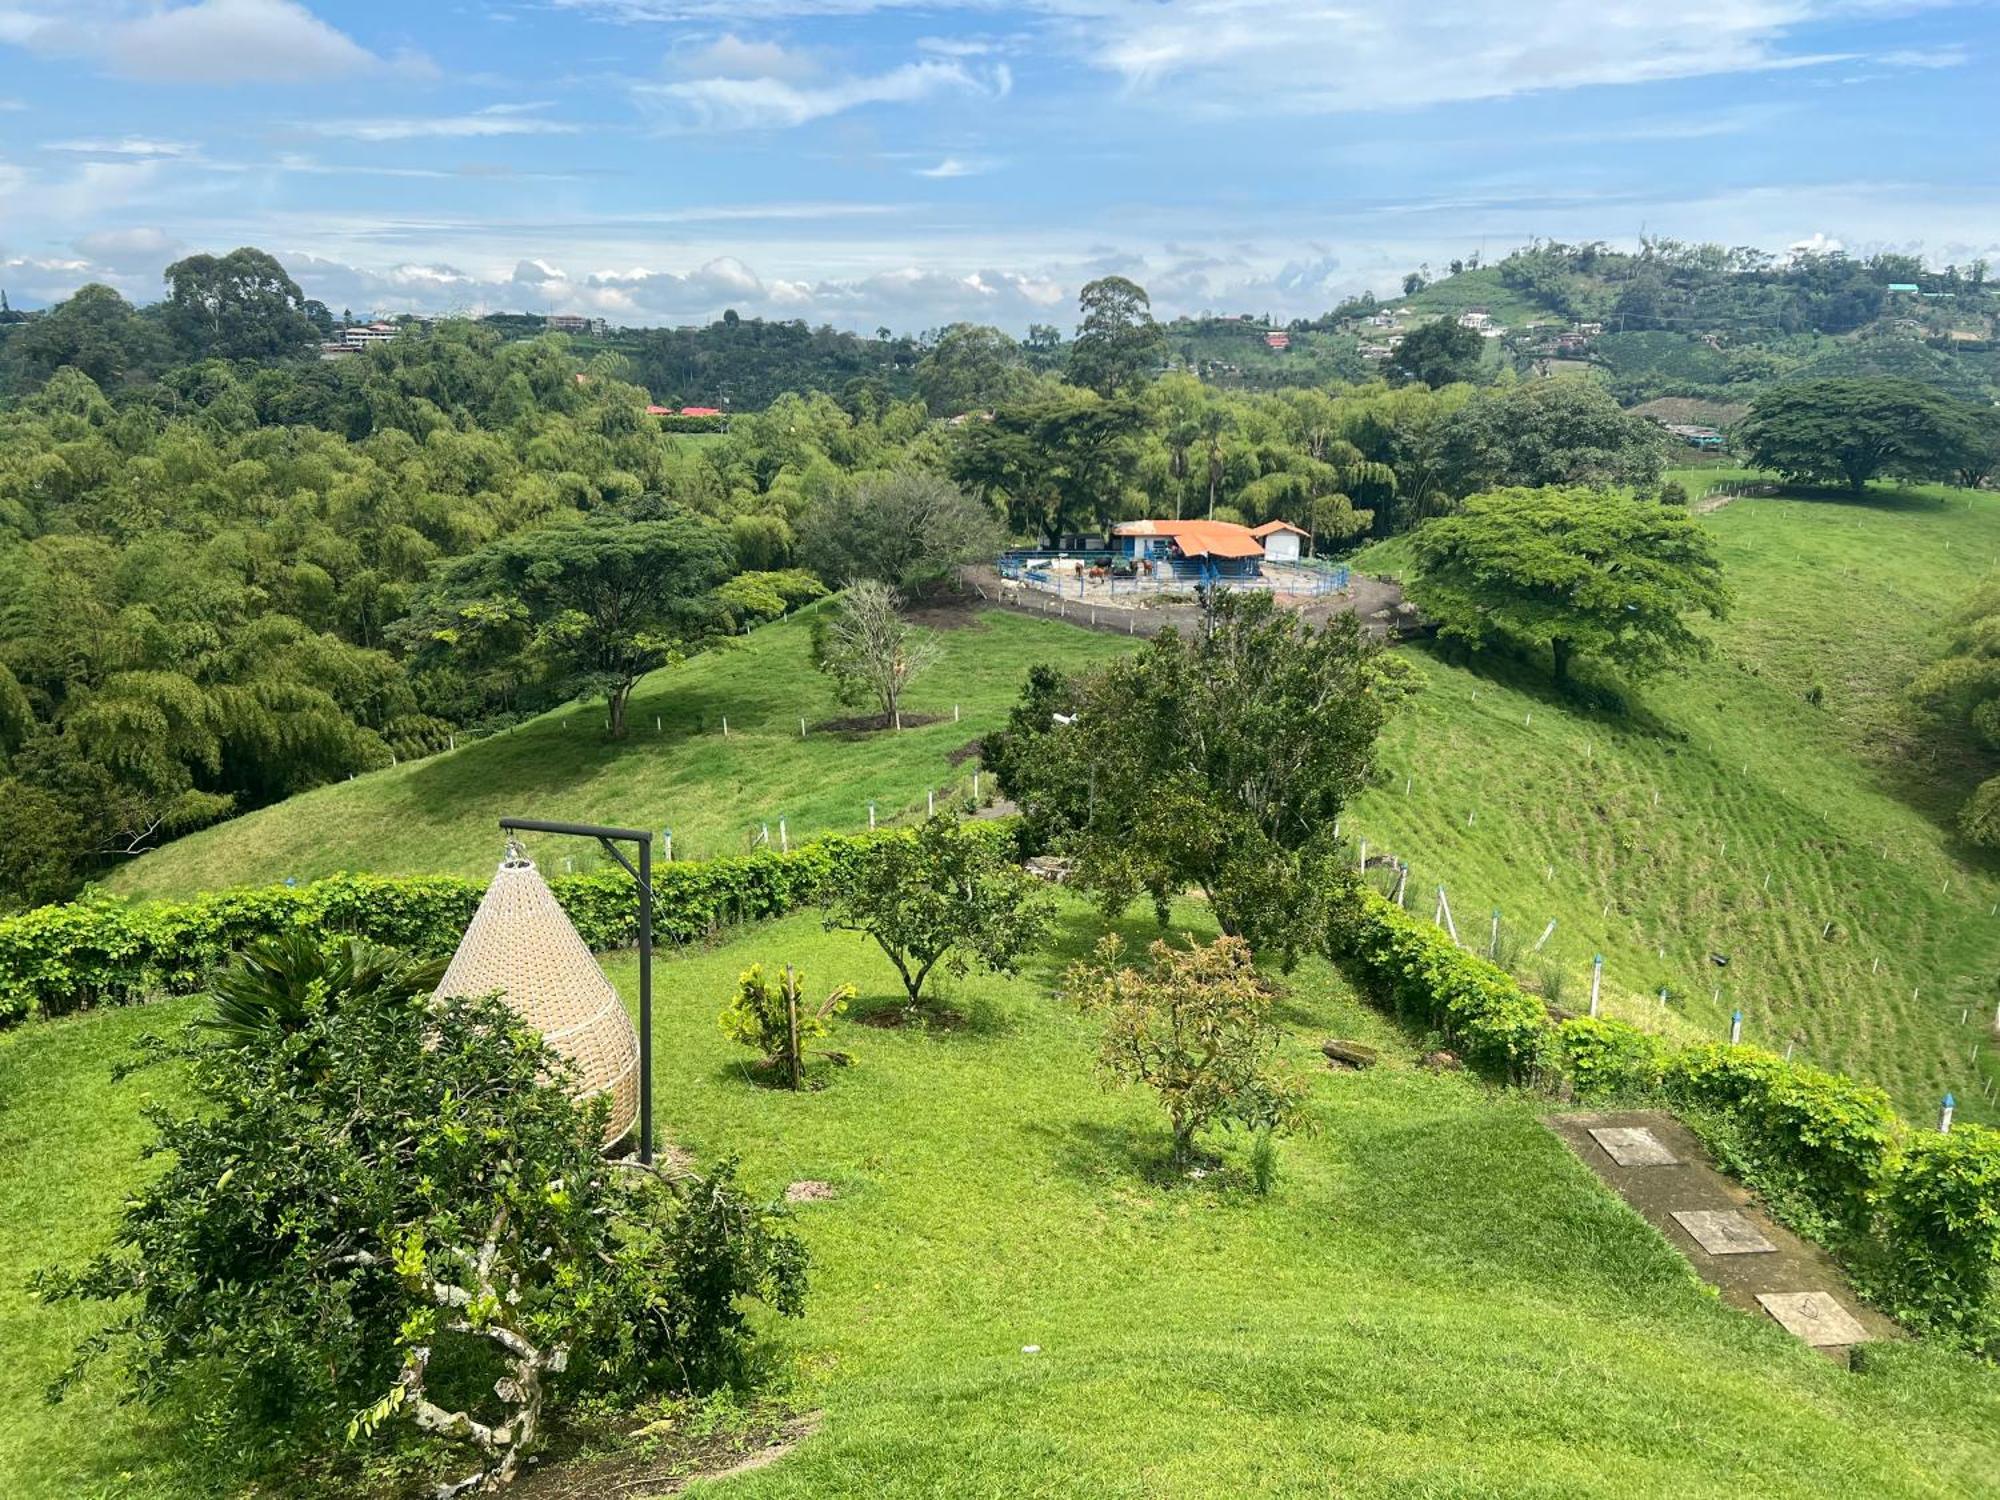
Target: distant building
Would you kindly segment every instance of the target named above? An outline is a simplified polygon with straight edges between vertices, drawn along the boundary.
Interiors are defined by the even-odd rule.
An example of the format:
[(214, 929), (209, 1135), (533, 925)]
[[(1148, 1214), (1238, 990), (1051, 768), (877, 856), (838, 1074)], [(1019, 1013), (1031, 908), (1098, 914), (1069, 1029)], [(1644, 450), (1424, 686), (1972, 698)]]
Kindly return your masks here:
[(1387, 359), (1392, 352), (1388, 344), (1364, 343), (1359, 346), (1357, 351), (1360, 357), (1365, 360), (1380, 360)]
[(1263, 341), (1273, 350), (1283, 351), (1289, 348), (1290, 340), (1288, 332), (1279, 330), (1266, 331)]
[(608, 333), (608, 324), (604, 318), (579, 315), (550, 315), (543, 317), (545, 331), (582, 335), (603, 336)]
[(1886, 289), (1889, 294), (1897, 294), (1920, 295), (1920, 287), (1913, 283), (1890, 283)]
[(1693, 424), (1667, 423), (1662, 424), (1667, 432), (1689, 446), (1706, 450), (1719, 449), (1724, 446), (1724, 435), (1713, 428)]
[(721, 409), (712, 407), (683, 406), (677, 414), (683, 417), (718, 417), (724, 414)]
[(1233, 577), (1256, 577), (1260, 572), (1266, 546), (1250, 529), (1231, 522), (1200, 520), (1143, 520), (1116, 524), (1111, 535), (1114, 556), (1163, 567), (1174, 577), (1199, 581)]
[(1310, 536), (1305, 530), (1282, 520), (1274, 520), (1252, 529), (1250, 535), (1262, 542), (1264, 559), (1268, 562), (1295, 562), (1299, 560), (1301, 540)]
[(1460, 314), (1456, 321), (1460, 326), (1475, 330), (1484, 331), (1493, 326), (1493, 319), (1489, 313), (1481, 309), (1473, 309)]

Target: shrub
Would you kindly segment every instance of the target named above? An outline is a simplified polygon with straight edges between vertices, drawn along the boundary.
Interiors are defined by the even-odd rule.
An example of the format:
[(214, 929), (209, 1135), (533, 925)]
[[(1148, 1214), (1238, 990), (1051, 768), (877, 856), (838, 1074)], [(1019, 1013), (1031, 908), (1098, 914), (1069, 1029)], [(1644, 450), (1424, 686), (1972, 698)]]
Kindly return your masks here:
[(1658, 1039), (1624, 1022), (1595, 1017), (1576, 1017), (1552, 1027), (1551, 1062), (1579, 1100), (1594, 1101), (1637, 1098), (1656, 1093), (1661, 1082), (1665, 1049)]
[(1885, 1244), (1892, 1312), (1913, 1325), (1981, 1339), (1994, 1335), (1994, 1268), (2000, 1257), (2000, 1131), (1961, 1126), (1946, 1135), (1918, 1135), (1896, 1161), (1879, 1191), (1880, 1223)]
[(1711, 1043), (1681, 1050), (1668, 1058), (1662, 1078), (1668, 1100), (1691, 1114), (1738, 1172), (1756, 1186), (1820, 1217), (1838, 1233), (1859, 1233), (1867, 1228), (1871, 1199), (1896, 1143), (1897, 1121), (1884, 1091), (1748, 1046)]
[(753, 965), (739, 976), (738, 991), (720, 1015), (719, 1023), (726, 1036), (758, 1051), (767, 1066), (778, 1067), (791, 1089), (802, 1087), (805, 1044), (830, 1034), (832, 1020), (840, 1014), (856, 993), (853, 985), (842, 985), (833, 990), (817, 1008), (804, 1000), (804, 974), (787, 964), (775, 988), (766, 979), (761, 965)]
[[(1144, 971), (1121, 965), (1123, 941), (1113, 934), (1098, 944), (1095, 964), (1073, 964), (1066, 975), (1065, 990), (1081, 1010), (1106, 1019), (1097, 1067), (1108, 1082), (1144, 1084), (1157, 1092), (1171, 1124), (1174, 1162), (1187, 1161), (1195, 1133), (1221, 1123), (1267, 1132), (1287, 1127), (1297, 1114), (1303, 1083), (1275, 1063), (1282, 1033), (1269, 1017), (1275, 992), (1258, 976), (1247, 943), (1231, 936), (1181, 949), (1157, 939), (1149, 948), (1150, 965)], [(1254, 1169), (1266, 1190), (1272, 1162)]]
[(749, 1337), (738, 1299), (761, 1299), (790, 1315), (802, 1306), (805, 1253), (776, 1219), (735, 1192), (730, 1169), (678, 1180), (605, 1162), (597, 1153), (606, 1103), (577, 1104), (566, 1091), (570, 1066), (496, 998), (436, 1002), (362, 990), (338, 996), (320, 987), (293, 1026), (267, 1046), (216, 1045), (197, 1027), (152, 1051), (184, 1060), (194, 1103), (185, 1114), (148, 1106), (159, 1138), (147, 1153), (166, 1166), (127, 1202), (112, 1246), (79, 1270), (45, 1270), (35, 1281), (43, 1300), (109, 1303), (115, 1320), (85, 1340), (51, 1394), (57, 1400), (94, 1357), (120, 1351), (131, 1394), (238, 1452), (289, 1461), (354, 1459), (353, 1446), (415, 1450), (429, 1467), (466, 1462), (458, 1447), (475, 1450), (479, 1481), (503, 1483), (538, 1445), (544, 1419), (575, 1401), (712, 1385), (736, 1372)]
[[(482, 895), (481, 883), (455, 877), (396, 877), (346, 873), (300, 886), (243, 888), (207, 894), (179, 903), (127, 903), (102, 896), (0, 919), (0, 1026), (37, 1012), (54, 1016), (91, 1005), (129, 1001), (153, 992), (190, 993), (201, 990), (220, 963), (253, 941), (296, 931), (348, 935), (427, 957), (447, 956), (454, 950)], [(726, 924), (780, 915), (810, 902), (851, 863), (867, 838), (815, 840), (791, 851), (655, 866), (654, 932), (659, 941), (691, 942)], [(635, 943), (638, 908), (634, 885), (622, 871), (554, 877), (550, 886), (588, 945), (601, 951)]]

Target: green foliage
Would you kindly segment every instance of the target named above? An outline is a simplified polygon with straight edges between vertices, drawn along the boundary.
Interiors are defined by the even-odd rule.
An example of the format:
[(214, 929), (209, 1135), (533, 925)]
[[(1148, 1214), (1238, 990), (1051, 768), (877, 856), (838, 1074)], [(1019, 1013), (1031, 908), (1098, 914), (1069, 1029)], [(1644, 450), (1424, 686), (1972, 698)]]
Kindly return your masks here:
[[(2000, 585), (1981, 583), (1953, 615), (1943, 634), (1941, 656), (1917, 674), (1908, 687), (1907, 698), (1921, 725), (1943, 743), (1958, 746), (1979, 769), (1991, 771), (2000, 748)], [(1961, 805), (1957, 819), (1960, 830), (1970, 841), (1983, 847), (2000, 847), (2000, 777), (1988, 776)]]
[(214, 1015), (199, 1024), (227, 1045), (277, 1047), (325, 1011), (344, 1004), (397, 1003), (419, 1000), (433, 992), (444, 974), (445, 959), (412, 960), (397, 949), (377, 947), (354, 939), (328, 941), (324, 936), (300, 929), (251, 943), (210, 986)]
[(1895, 1147), (1898, 1124), (1886, 1094), (1879, 1089), (1750, 1047), (1714, 1043), (1683, 1049), (1667, 1059), (1663, 1081), (1666, 1098), (1712, 1128), (1720, 1125), (1725, 1150), (1738, 1159), (1732, 1164), (1754, 1184), (1847, 1233), (1866, 1229), (1872, 1197)]
[(1401, 381), (1420, 383), (1433, 389), (1475, 379), (1483, 354), (1485, 340), (1477, 330), (1459, 324), (1454, 318), (1442, 317), (1410, 330), (1388, 358), (1388, 367)]
[(1879, 1211), (1888, 1249), (1885, 1280), (1895, 1300), (1889, 1309), (1906, 1322), (1982, 1342), (1990, 1340), (2000, 1319), (2000, 1303), (1995, 1296), (1996, 1263), (2000, 1263), (2000, 1133), (1975, 1126), (1959, 1126), (1946, 1135), (1922, 1134), (1908, 1142), (1878, 1188)]
[[(89, 1006), (134, 1000), (156, 991), (177, 994), (198, 991), (232, 954), (258, 941), (294, 934), (347, 935), (435, 959), (453, 952), (483, 893), (481, 883), (457, 878), (343, 875), (299, 886), (247, 888), (204, 895), (188, 901), (131, 903), (101, 897), (0, 918), (0, 1025), (34, 1014), (59, 1015)], [(654, 869), (656, 939), (682, 943), (698, 940), (719, 926), (777, 915), (811, 901), (850, 867), (865, 839), (809, 842), (786, 853), (763, 851), (743, 857), (664, 864)], [(588, 945), (602, 952), (636, 942), (637, 899), (631, 880), (622, 871), (554, 877), (550, 886)]]
[(1615, 492), (1551, 488), (1495, 491), (1468, 499), (1461, 513), (1426, 523), (1414, 540), (1420, 575), (1410, 583), (1413, 598), (1444, 634), (1480, 647), (1498, 638), (1550, 652), (1556, 681), (1567, 681), (1571, 659), (1580, 654), (1604, 657), (1634, 677), (1657, 673), (1681, 658), (1703, 656), (1708, 643), (1687, 626), (1684, 616), (1699, 611), (1720, 619), (1728, 603), (1719, 565), (1707, 534), (1689, 516)]
[(1011, 530), (1020, 537), (1051, 540), (1086, 531), (1104, 532), (1124, 508), (1124, 487), (1139, 447), (1141, 409), (1131, 398), (1102, 398), (1092, 391), (1062, 388), (995, 411), (991, 420), (968, 423), (961, 430), (949, 458), (953, 477), (1002, 509)]
[(901, 702), (909, 686), (938, 659), (941, 649), (933, 638), (917, 634), (903, 616), (901, 597), (890, 586), (867, 578), (851, 583), (834, 604), (813, 614), (811, 643), (814, 666), (836, 679), (843, 702), (875, 707), (885, 727), (901, 730)]
[(1547, 1062), (1581, 1102), (1604, 1102), (1654, 1097), (1661, 1085), (1666, 1049), (1658, 1038), (1626, 1023), (1602, 1017), (1572, 1017), (1553, 1026)]
[(1045, 937), (1054, 911), (1038, 882), (1006, 859), (997, 830), (959, 823), (946, 813), (928, 819), (912, 833), (897, 833), (856, 845), (839, 878), (825, 885), (826, 927), (861, 932), (873, 939), (895, 967), (913, 1007), (920, 1002), (929, 973), (941, 963), (951, 973), (962, 974), (974, 963), (995, 972), (1012, 973), (1018, 960)]
[(1920, 482), (1953, 479), (1980, 438), (1969, 407), (1929, 387), (1911, 381), (1890, 379), (1826, 379), (1780, 385), (1759, 395), (1732, 435), (1752, 465), (1778, 472), (1790, 480), (1845, 484), (1855, 494), (1878, 475)]
[(1151, 315), (1149, 299), (1144, 289), (1126, 278), (1114, 275), (1087, 282), (1079, 293), (1080, 325), (1070, 349), (1068, 375), (1073, 383), (1108, 398), (1145, 383), (1153, 375), (1162, 343), (1161, 330)]
[[(1226, 935), (1204, 946), (1188, 935), (1184, 948), (1157, 939), (1148, 949), (1150, 964), (1143, 971), (1122, 963), (1123, 941), (1113, 934), (1099, 943), (1094, 962), (1073, 964), (1065, 976), (1065, 994), (1083, 1011), (1104, 1021), (1097, 1067), (1108, 1083), (1141, 1084), (1157, 1092), (1170, 1121), (1174, 1163), (1187, 1162), (1197, 1133), (1218, 1125), (1241, 1126), (1265, 1139), (1295, 1122), (1305, 1093), (1304, 1082), (1277, 1061), (1284, 1034), (1270, 1019), (1276, 989), (1258, 977), (1248, 944)], [(1269, 1189), (1270, 1163), (1260, 1169), (1260, 1192)]]
[(803, 1303), (805, 1252), (780, 1223), (736, 1194), (728, 1164), (710, 1178), (671, 1179), (609, 1165), (596, 1153), (606, 1105), (571, 1100), (567, 1064), (497, 998), (450, 1001), (320, 987), (271, 1045), (218, 1047), (191, 1036), (165, 1052), (183, 1062), (194, 1105), (181, 1113), (149, 1105), (163, 1168), (127, 1201), (113, 1245), (79, 1268), (45, 1270), (35, 1284), (43, 1300), (116, 1306), (116, 1320), (82, 1340), (76, 1362), (52, 1390), (58, 1400), (98, 1357), (118, 1353), (130, 1394), (233, 1450), (280, 1462), (351, 1463), (358, 1448), (440, 1448), (430, 1462), (466, 1464), (497, 1487), (540, 1445), (548, 1417), (589, 1398), (708, 1387), (737, 1373), (750, 1338), (740, 1299), (761, 1299), (792, 1315)]
[(1020, 398), (1033, 378), (1015, 341), (996, 328), (968, 323), (954, 323), (942, 329), (916, 366), (917, 391), (934, 417), (945, 417), (981, 411)]
[(766, 1064), (778, 1070), (789, 1088), (801, 1088), (807, 1044), (825, 1038), (857, 992), (851, 983), (838, 986), (816, 1007), (805, 998), (804, 974), (787, 963), (774, 986), (766, 977), (761, 964), (754, 964), (740, 975), (736, 992), (718, 1019), (725, 1036), (758, 1052)]
[(1587, 379), (1560, 378), (1529, 381), (1478, 395), (1453, 412), (1443, 433), (1444, 459), (1454, 488), (1466, 492), (1505, 486), (1591, 485), (1650, 489), (1658, 480), (1664, 464), (1664, 440), (1659, 426), (1646, 418), (1624, 411), (1598, 383)]
[(859, 580), (875, 580), (906, 592), (937, 584), (965, 564), (992, 561), (1004, 539), (991, 508), (970, 497), (942, 475), (915, 469), (905, 469), (867, 480), (813, 508), (801, 522), (799, 554), (826, 582), (837, 587)]
[(1365, 639), (1354, 616), (1341, 613), (1317, 629), (1263, 596), (1222, 593), (1213, 599), (1194, 639), (1164, 630), (1142, 650), (1074, 680), (1060, 694), (1075, 722), (1055, 723), (1053, 683), (1032, 678), (1025, 712), (1014, 719), (997, 763), (1003, 789), (1022, 806), (1033, 830), (1076, 859), (1073, 880), (1114, 913), (1145, 892), (1164, 921), (1169, 902), (1193, 884), (1207, 893), (1226, 932), (1277, 950), (1287, 962), (1317, 946), (1322, 900), (1347, 860), (1333, 825), (1370, 774), (1377, 736), (1408, 682), (1402, 666)]

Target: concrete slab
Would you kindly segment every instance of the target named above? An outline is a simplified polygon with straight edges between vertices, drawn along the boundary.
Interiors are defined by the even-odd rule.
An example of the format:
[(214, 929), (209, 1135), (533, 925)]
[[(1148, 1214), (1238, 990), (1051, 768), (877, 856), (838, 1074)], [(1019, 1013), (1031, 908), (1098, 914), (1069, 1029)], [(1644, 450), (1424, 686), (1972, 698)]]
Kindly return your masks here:
[(1849, 1345), (1867, 1340), (1870, 1334), (1831, 1294), (1823, 1291), (1760, 1294), (1757, 1300), (1774, 1319), (1803, 1342), (1815, 1347), (1832, 1347)]
[(1776, 1253), (1776, 1246), (1757, 1229), (1740, 1211), (1731, 1210), (1674, 1210), (1671, 1216), (1704, 1251), (1712, 1255), (1728, 1255)]
[(1619, 1167), (1665, 1166), (1680, 1165), (1680, 1160), (1650, 1129), (1642, 1127), (1604, 1127), (1589, 1130), (1589, 1134)]

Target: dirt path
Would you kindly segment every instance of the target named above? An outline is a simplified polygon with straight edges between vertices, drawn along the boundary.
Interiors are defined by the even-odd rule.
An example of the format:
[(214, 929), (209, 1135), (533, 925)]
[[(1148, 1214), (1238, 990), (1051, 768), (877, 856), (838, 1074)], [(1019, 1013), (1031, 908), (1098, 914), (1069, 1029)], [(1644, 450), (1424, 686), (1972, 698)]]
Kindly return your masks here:
[(1895, 1323), (1862, 1303), (1828, 1253), (1770, 1220), (1747, 1189), (1717, 1170), (1690, 1130), (1665, 1111), (1559, 1114), (1543, 1121), (1615, 1192), (1668, 1240), (1730, 1305), (1760, 1317), (1772, 1317), (1809, 1344), (1844, 1362), (1854, 1342), (1902, 1336)]

